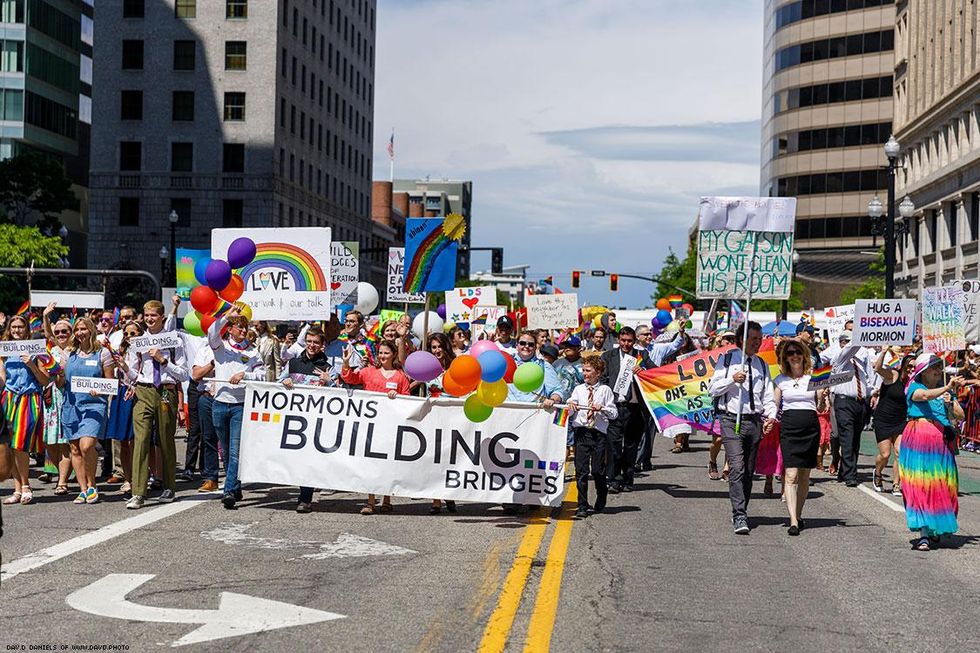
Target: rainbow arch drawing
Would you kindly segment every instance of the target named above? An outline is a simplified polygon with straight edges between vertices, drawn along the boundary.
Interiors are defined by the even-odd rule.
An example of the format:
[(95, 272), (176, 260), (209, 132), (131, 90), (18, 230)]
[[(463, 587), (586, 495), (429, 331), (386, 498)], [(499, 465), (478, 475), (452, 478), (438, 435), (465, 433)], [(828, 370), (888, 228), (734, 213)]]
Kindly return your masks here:
[(255, 259), (237, 273), (246, 281), (258, 270), (271, 268), (288, 272), (294, 283), (296, 291), (326, 291), (330, 288), (320, 265), (310, 253), (299, 247), (291, 244), (278, 242), (257, 243)]

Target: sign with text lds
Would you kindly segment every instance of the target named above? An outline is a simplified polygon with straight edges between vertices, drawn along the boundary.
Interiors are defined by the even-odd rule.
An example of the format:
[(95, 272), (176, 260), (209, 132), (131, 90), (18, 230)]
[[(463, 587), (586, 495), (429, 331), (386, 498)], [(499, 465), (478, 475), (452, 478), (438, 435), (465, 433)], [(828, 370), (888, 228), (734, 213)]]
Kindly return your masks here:
[(852, 344), (867, 347), (901, 345), (911, 345), (914, 339), (915, 333), (916, 300), (910, 299), (889, 300), (883, 299), (865, 300), (861, 299), (854, 302)]
[(476, 287), (456, 288), (445, 292), (445, 299), (446, 321), (457, 323), (470, 323), (478, 314), (478, 306), (491, 306), (496, 304), (496, 292), (493, 286), (480, 286)]
[(750, 296), (754, 299), (788, 299), (791, 294), (793, 242), (793, 232), (711, 230), (698, 232), (697, 283), (696, 292), (697, 298), (714, 298), (744, 300)]
[(244, 283), (244, 291), (240, 300), (250, 305), (254, 320), (311, 320), (328, 318), (331, 312), (331, 229), (318, 227), (281, 228), (212, 229), (212, 258), (225, 260), (230, 246), (236, 238), (247, 237), (256, 243), (256, 255), (252, 262), (237, 271)]
[(130, 351), (137, 353), (141, 353), (146, 352), (152, 349), (158, 349), (162, 350), (182, 347), (182, 341), (179, 335), (176, 331), (166, 331), (156, 334), (149, 334), (130, 339)]
[(403, 290), (404, 284), (405, 248), (397, 248), (393, 247), (389, 249), (387, 275), (387, 284), (386, 301), (389, 306), (400, 303), (412, 303), (425, 304), (425, 293), (408, 293)]
[(922, 300), (922, 326), (923, 348), (925, 352), (936, 353), (956, 351), (966, 348), (966, 339), (965, 335), (966, 323), (965, 294), (961, 285), (944, 287), (928, 287), (923, 289)]
[(564, 293), (551, 295), (525, 295), (525, 302), (528, 317), (527, 329), (560, 329), (578, 327), (578, 308), (577, 293)]
[(512, 503), (548, 506), (562, 503), (566, 429), (553, 423), (554, 414), (535, 404), (501, 404), (484, 423), (471, 422), (462, 414), (463, 399), (400, 397), (389, 399), (385, 394), (338, 388), (296, 387), (289, 391), (279, 384), (256, 382), (247, 385), (242, 424), (239, 471), (242, 482), (272, 483), (296, 486), (327, 487), (350, 492), (494, 503)]
[(18, 357), (22, 355), (26, 355), (33, 356), (47, 353), (47, 342), (43, 339), (33, 339), (31, 340), (20, 340), (0, 341), (0, 357), (6, 358), (13, 357)]
[(335, 307), (343, 305), (355, 306), (357, 302), (357, 290), (359, 278), (359, 243), (355, 241), (336, 241), (330, 243), (331, 255), (331, 305)]
[(73, 376), (71, 383), (71, 391), (74, 393), (82, 393), (87, 394), (93, 391), (100, 395), (115, 396), (118, 391), (118, 380), (109, 378)]

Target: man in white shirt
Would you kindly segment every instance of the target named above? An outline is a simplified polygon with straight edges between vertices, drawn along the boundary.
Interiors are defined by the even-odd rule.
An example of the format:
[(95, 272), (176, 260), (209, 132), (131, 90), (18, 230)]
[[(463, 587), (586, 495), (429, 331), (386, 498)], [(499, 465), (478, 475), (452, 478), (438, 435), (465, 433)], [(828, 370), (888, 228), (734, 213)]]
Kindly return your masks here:
[[(837, 478), (849, 487), (857, 487), (859, 483), (857, 473), (857, 464), (860, 445), (861, 433), (864, 427), (867, 407), (866, 401), (873, 390), (873, 357), (867, 349), (859, 346), (851, 346), (851, 332), (846, 330), (839, 336), (840, 349), (823, 352), (823, 362), (832, 366), (833, 373), (854, 372), (854, 378), (846, 383), (832, 387), (833, 407), (837, 425), (837, 433), (840, 449), (840, 464), (837, 471)], [(832, 449), (836, 443), (831, 442)]]
[(774, 409), (773, 387), (768, 366), (757, 354), (762, 342), (761, 325), (750, 320), (744, 345), (744, 356), (741, 348), (744, 330), (740, 329), (736, 332), (736, 345), (740, 348), (726, 353), (718, 363), (709, 383), (709, 393), (715, 400), (716, 416), (720, 423), (723, 444), (729, 469), (729, 492), (732, 509), (732, 521), (735, 534), (748, 534), (747, 507), (750, 499), (758, 449), (762, 438), (764, 416)]
[[(170, 503), (175, 499), (176, 477), (176, 451), (174, 439), (177, 421), (178, 385), (189, 378), (183, 347), (164, 350), (154, 348), (137, 354), (131, 347), (122, 366), (130, 382), (134, 383), (136, 392), (133, 408), (133, 420), (134, 432), (132, 497), (126, 506), (129, 510), (143, 507), (147, 490), (148, 465), (154, 424), (156, 424), (162, 458), (163, 480), (164, 488), (158, 500), (162, 503)], [(156, 335), (164, 332), (164, 307), (161, 301), (151, 300), (144, 304), (143, 312), (147, 335)]]

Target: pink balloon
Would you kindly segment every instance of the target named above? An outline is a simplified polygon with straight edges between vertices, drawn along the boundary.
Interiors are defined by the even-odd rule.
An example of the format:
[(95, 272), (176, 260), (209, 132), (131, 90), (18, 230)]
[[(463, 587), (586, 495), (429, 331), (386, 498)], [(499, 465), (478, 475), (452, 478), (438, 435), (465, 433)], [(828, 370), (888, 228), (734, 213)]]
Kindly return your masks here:
[(500, 350), (494, 342), (490, 340), (479, 340), (473, 344), (467, 353), (475, 358), (479, 358), (482, 353), (489, 351), (494, 351), (499, 352)]

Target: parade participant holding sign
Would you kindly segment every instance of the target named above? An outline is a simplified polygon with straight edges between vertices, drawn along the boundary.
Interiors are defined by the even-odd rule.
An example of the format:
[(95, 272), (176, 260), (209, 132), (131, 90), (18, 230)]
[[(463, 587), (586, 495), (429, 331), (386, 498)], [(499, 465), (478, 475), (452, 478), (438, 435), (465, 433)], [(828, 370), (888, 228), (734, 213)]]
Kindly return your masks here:
[[(718, 363), (709, 383), (709, 392), (716, 402), (716, 413), (720, 423), (729, 472), (729, 493), (732, 506), (732, 522), (735, 534), (748, 534), (747, 508), (750, 498), (758, 448), (762, 437), (763, 415), (772, 413), (774, 404), (773, 388), (768, 365), (757, 354), (762, 342), (761, 325), (751, 320), (744, 331), (740, 329), (736, 335), (736, 343), (740, 348), (726, 353)], [(747, 331), (747, 336), (742, 343), (743, 334)]]
[(779, 362), (781, 373), (774, 381), (774, 403), (767, 414), (773, 420), (767, 420), (763, 430), (767, 433), (774, 428), (776, 418), (780, 423), (780, 446), (784, 468), (784, 492), (790, 519), (788, 535), (797, 536), (803, 527), (802, 512), (808, 494), (810, 472), (816, 466), (820, 435), (820, 425), (816, 411), (824, 409), (829, 395), (827, 390), (808, 390), (812, 368), (812, 359), (809, 351), (801, 340), (795, 339), (786, 342), (780, 351)]
[(912, 545), (915, 550), (926, 551), (937, 545), (942, 534), (951, 534), (957, 532), (958, 494), (958, 472), (955, 457), (955, 433), (951, 424), (964, 418), (963, 410), (954, 399), (956, 390), (962, 385), (962, 378), (954, 375), (944, 384), (943, 361), (933, 354), (923, 353), (918, 356), (906, 390), (909, 420), (903, 432), (899, 454), (899, 475), (902, 487), (908, 529), (921, 535)]
[(905, 389), (912, 367), (914, 357), (910, 355), (902, 356), (900, 366), (896, 368), (885, 365), (885, 356), (892, 354), (889, 347), (881, 351), (874, 364), (875, 370), (881, 379), (874, 415), (874, 428), (878, 449), (873, 477), (873, 487), (876, 492), (883, 492), (883, 469), (894, 451), (894, 461), (892, 479), (892, 493), (901, 496), (901, 491), (898, 472), (898, 453), (901, 435), (908, 421)]
[[(389, 398), (409, 394), (410, 380), (401, 369), (401, 366), (397, 359), (397, 345), (389, 340), (382, 340), (377, 347), (377, 367), (368, 367), (357, 369), (351, 367), (352, 346), (348, 345), (344, 350), (341, 378), (346, 384), (362, 385), (365, 391), (386, 393)], [(368, 497), (368, 504), (361, 511), (362, 516), (375, 514), (376, 496), (371, 493)], [(384, 513), (392, 511), (390, 496), (385, 496), (379, 510)]]
[[(183, 349), (179, 347), (163, 350), (156, 347), (137, 353), (131, 345), (125, 359), (120, 364), (130, 382), (136, 386), (133, 410), (134, 436), (133, 469), (133, 495), (126, 506), (129, 510), (143, 508), (147, 488), (147, 477), (154, 424), (159, 438), (162, 463), (163, 489), (158, 500), (162, 503), (170, 503), (175, 499), (176, 477), (176, 451), (174, 438), (177, 420), (177, 386), (189, 378)], [(164, 332), (164, 307), (161, 301), (152, 300), (144, 303), (143, 312), (147, 335), (158, 335)]]
[[(29, 483), (30, 454), (43, 451), (43, 430), (42, 389), (50, 380), (49, 376), (39, 365), (36, 357), (23, 354), (18, 357), (4, 358), (0, 364), (5, 372), (5, 383), (0, 401), (13, 450), (15, 493), (2, 502), (7, 505), (19, 503), (28, 504), (33, 501), (33, 493)], [(3, 340), (29, 340), (31, 333), (27, 318), (22, 315), (14, 315), (8, 321)]]
[[(123, 368), (131, 340), (144, 334), (142, 326), (136, 320), (124, 324), (123, 337), (118, 348), (111, 353), (113, 364), (113, 375), (119, 382), (117, 394), (110, 403), (109, 414), (105, 438), (119, 443), (120, 461), (124, 481), (119, 490), (124, 494), (132, 491), (132, 468), (134, 435), (133, 416), (133, 406), (135, 402), (135, 387), (129, 380)], [(215, 451), (215, 465), (218, 459)]]
[[(444, 393), (443, 382), (444, 374), (456, 356), (452, 349), (449, 337), (442, 333), (430, 333), (427, 340), (428, 351), (439, 360), (443, 373), (428, 383), (427, 389), (429, 396), (436, 397), (440, 396)], [(433, 499), (429, 514), (438, 514), (441, 510), (442, 502), (438, 499)], [(456, 501), (446, 500), (447, 512), (456, 513)]]
[(71, 447), (72, 462), (80, 490), (73, 503), (98, 503), (99, 497), (96, 481), (97, 452), (96, 440), (104, 436), (107, 417), (108, 399), (92, 390), (85, 392), (77, 392), (72, 389), (72, 381), (76, 378), (113, 378), (112, 358), (96, 341), (96, 326), (87, 318), (79, 318), (74, 325), (69, 357), (64, 372), (58, 376), (58, 385), (66, 392), (62, 412), (62, 427)]
[(609, 492), (632, 491), (634, 480), (636, 459), (641, 436), (645, 427), (639, 399), (639, 393), (633, 378), (637, 371), (654, 367), (645, 351), (634, 350), (636, 339), (635, 331), (630, 327), (623, 327), (618, 334), (618, 348), (604, 352), (601, 356), (606, 368), (602, 376), (602, 384), (610, 386), (616, 396), (617, 417), (611, 422), (607, 434), (608, 443), (607, 458), (607, 478), (610, 482)]
[(839, 337), (840, 348), (836, 353), (823, 352), (823, 361), (831, 365), (834, 373), (853, 372), (854, 376), (850, 381), (834, 386), (832, 390), (840, 452), (840, 465), (838, 469), (838, 480), (844, 481), (849, 488), (859, 485), (857, 465), (861, 434), (865, 424), (866, 401), (872, 389), (871, 379), (872, 364), (869, 351), (857, 345), (851, 346), (851, 331), (844, 331)]
[[(571, 425), (576, 443), (575, 458), (576, 485), (578, 494), (576, 517), (583, 518), (592, 512), (601, 513), (605, 507), (607, 496), (606, 469), (606, 434), (610, 420), (617, 418), (617, 409), (614, 395), (609, 387), (598, 382), (606, 366), (599, 356), (583, 361), (581, 368), (584, 382), (574, 388), (568, 401), (568, 406), (574, 415)], [(596, 490), (596, 497), (594, 505), (588, 503), (588, 482), (590, 473)]]
[[(62, 429), (61, 420), (62, 406), (64, 402), (64, 393), (52, 379), (43, 390), (44, 416), (44, 437), (46, 457), (58, 470), (58, 479), (54, 494), (59, 496), (68, 495), (68, 480), (72, 467), (72, 459), (70, 447)], [(72, 325), (67, 319), (60, 319), (52, 325), (50, 319), (57, 305), (52, 301), (44, 310), (42, 316), (44, 333), (49, 342), (49, 351), (62, 367), (67, 363), (72, 332)]]

